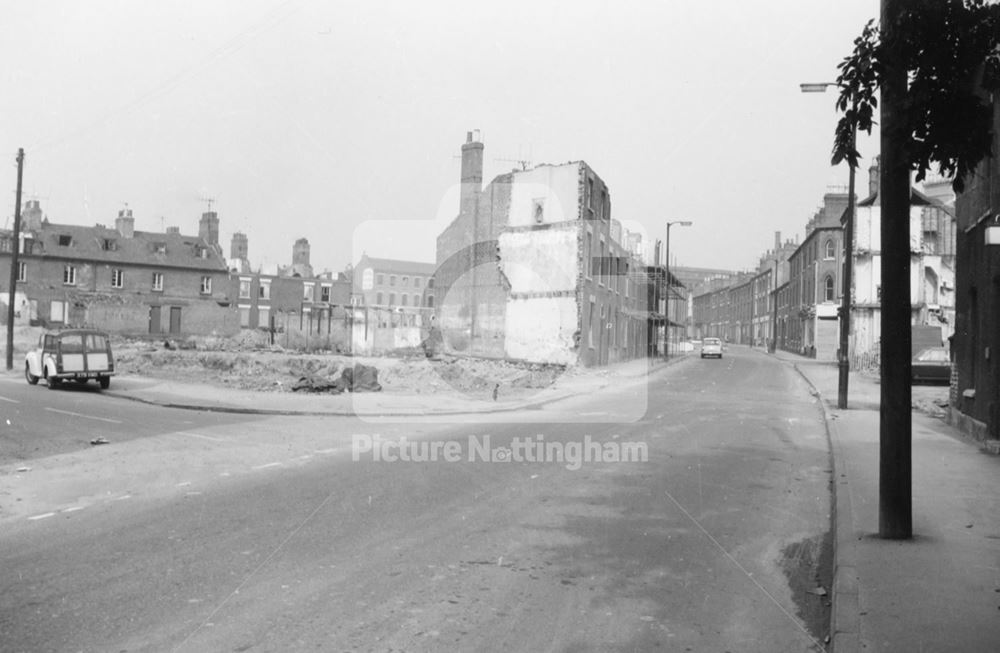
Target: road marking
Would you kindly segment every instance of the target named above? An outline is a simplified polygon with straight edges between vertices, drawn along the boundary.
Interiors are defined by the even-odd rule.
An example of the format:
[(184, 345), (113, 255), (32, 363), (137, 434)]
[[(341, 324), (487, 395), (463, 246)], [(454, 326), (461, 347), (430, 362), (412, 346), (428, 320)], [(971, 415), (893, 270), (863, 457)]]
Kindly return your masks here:
[(45, 410), (51, 412), (77, 417), (102, 421), (116, 424), (120, 424), (123, 422), (114, 419), (82, 414), (70, 411), (66, 411), (49, 407), (46, 407)]
[(190, 486), (191, 484), (191, 482), (182, 482), (177, 484), (177, 487), (181, 487)]
[(324, 454), (330, 454), (335, 453), (339, 450), (336, 448), (328, 448), (326, 449), (316, 450), (315, 453)]
[(18, 400), (17, 400), (1, 396), (0, 395), (0, 400), (5, 401), (11, 403), (22, 403)]
[(118, 501), (122, 500), (126, 500), (131, 498), (131, 496), (130, 494), (126, 494), (116, 498), (115, 500), (119, 500)]
[(187, 436), (211, 441), (218, 442), (225, 442), (229, 440), (226, 438), (222, 438), (210, 436), (205, 435), (191, 432), (181, 432), (179, 431), (174, 434)]
[(84, 506), (72, 506), (74, 507), (67, 508), (62, 511), (62, 512), (67, 513), (82, 510), (86, 507)]
[(278, 462), (272, 462), (266, 464), (255, 466), (250, 469), (254, 470), (258, 470), (273, 467), (280, 466), (284, 463)]
[(54, 516), (57, 513), (51, 512), (47, 512), (49, 513), (45, 513), (28, 517), (29, 520), (38, 520)]

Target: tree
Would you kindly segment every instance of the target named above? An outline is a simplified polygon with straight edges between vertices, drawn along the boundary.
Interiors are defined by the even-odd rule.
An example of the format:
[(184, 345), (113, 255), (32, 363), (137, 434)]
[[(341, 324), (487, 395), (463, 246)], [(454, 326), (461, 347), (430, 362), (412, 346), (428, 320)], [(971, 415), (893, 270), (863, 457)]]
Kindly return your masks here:
[(880, 168), (882, 312), (881, 327), (882, 356), (879, 436), (879, 533), (882, 538), (905, 539), (912, 537), (911, 390), (911, 333), (909, 225), (910, 172), (915, 170), (919, 182), (935, 162), (941, 175), (953, 177), (956, 192), (963, 191), (965, 179), (991, 151), (993, 114), (988, 94), (1000, 88), (1000, 63), (997, 52), (1000, 9), (981, 0), (881, 0), (881, 26), (869, 22), (854, 43), (854, 52), (840, 64), (838, 110), (844, 114), (836, 126), (833, 155), (834, 165), (845, 159), (855, 168), (859, 157), (853, 142), (858, 129), (870, 133), (876, 109), (880, 109), (882, 164)]
[(905, 104), (900, 108), (901, 128), (910, 136), (903, 144), (905, 155), (920, 182), (935, 162), (941, 175), (954, 178), (953, 185), (957, 193), (964, 189), (964, 181), (980, 161), (991, 154), (992, 114), (988, 93), (1000, 89), (1000, 6), (980, 0), (910, 0), (900, 4), (892, 25), (877, 26), (870, 20), (854, 43), (854, 51), (839, 64), (837, 109), (844, 113), (836, 126), (833, 153), (834, 165), (846, 159), (850, 165), (857, 167), (859, 153), (854, 149), (852, 136), (858, 129), (870, 134), (878, 104), (877, 94), (886, 73), (887, 53), (892, 52), (895, 64), (907, 71), (908, 80)]

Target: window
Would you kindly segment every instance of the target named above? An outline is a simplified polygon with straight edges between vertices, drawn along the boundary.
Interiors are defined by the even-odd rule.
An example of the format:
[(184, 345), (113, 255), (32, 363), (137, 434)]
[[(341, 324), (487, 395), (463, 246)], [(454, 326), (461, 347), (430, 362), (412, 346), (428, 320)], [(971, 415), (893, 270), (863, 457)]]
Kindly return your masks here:
[(409, 296), (404, 293), (402, 294), (401, 295), (401, 305), (403, 306), (407, 306), (408, 304), (408, 297)]
[(388, 302), (390, 306), (391, 306), (395, 304), (395, 293), (389, 293), (389, 297)]
[(394, 275), (390, 275), (389, 280), (389, 285), (391, 286), (395, 286), (396, 284), (396, 276)]
[(308, 282), (303, 284), (303, 301), (308, 302), (312, 302), (314, 297), (314, 283)]
[(325, 285), (321, 285), (321, 297), (319, 301), (329, 303), (331, 299), (331, 286)]
[(835, 244), (833, 239), (828, 239), (825, 244), (825, 249), (824, 258), (829, 259), (834, 259), (836, 254), (835, 248)]
[(243, 328), (248, 328), (250, 325), (250, 305), (244, 305), (242, 304), (238, 306), (240, 319), (240, 326)]
[(166, 254), (166, 242), (156, 242), (152, 244), (154, 253), (159, 254)]
[(832, 301), (835, 299), (835, 295), (834, 280), (832, 276), (828, 275), (825, 280), (824, 297), (824, 301)]
[(260, 307), (258, 310), (258, 326), (266, 328), (270, 328), (270, 311), (269, 307)]
[(194, 251), (197, 258), (205, 259), (209, 258), (209, 249), (200, 245), (196, 246)]
[(64, 266), (63, 279), (63, 285), (76, 285), (76, 270), (75, 266), (69, 265)]
[(414, 288), (420, 288), (421, 284), (421, 278), (419, 277), (414, 277), (413, 280), (413, 284)]
[(384, 275), (382, 274), (377, 274), (376, 277), (376, 283), (379, 285), (384, 285)]
[(163, 274), (158, 272), (152, 272), (152, 291), (163, 291)]
[(122, 288), (124, 284), (124, 273), (123, 269), (115, 268), (111, 272), (111, 286), (114, 288)]
[(102, 249), (105, 251), (113, 251), (118, 249), (116, 240), (114, 239), (106, 238), (102, 240)]
[(433, 288), (434, 286), (434, 281), (433, 277), (432, 277), (428, 279), (427, 284), (427, 288)]
[(18, 265), (17, 282), (25, 282), (27, 279), (27, 267), (25, 262), (19, 261)]
[(376, 305), (382, 305), (383, 301), (383, 295), (381, 292), (377, 292), (379, 293), (376, 293)]
[(432, 295), (427, 295), (426, 300), (426, 306), (430, 308), (434, 308), (434, 296)]
[(0, 251), (4, 252), (8, 252), (12, 251), (12, 239), (8, 237), (3, 237), (0, 241)]
[(240, 278), (239, 294), (239, 298), (244, 299), (250, 298), (251, 294), (251, 286), (252, 280), (249, 278)]
[(534, 199), (532, 207), (532, 217), (535, 224), (542, 224), (544, 221), (544, 199)]
[(268, 300), (270, 299), (270, 288), (271, 280), (261, 280), (260, 285), (258, 291), (258, 298)]
[(65, 234), (60, 234), (58, 237), (58, 246), (70, 246), (72, 243), (72, 236)]
[(409, 281), (409, 277), (404, 275), (401, 279), (401, 284), (404, 288), (408, 285)]
[(211, 294), (212, 290), (212, 278), (209, 276), (202, 276), (200, 286), (200, 294)]

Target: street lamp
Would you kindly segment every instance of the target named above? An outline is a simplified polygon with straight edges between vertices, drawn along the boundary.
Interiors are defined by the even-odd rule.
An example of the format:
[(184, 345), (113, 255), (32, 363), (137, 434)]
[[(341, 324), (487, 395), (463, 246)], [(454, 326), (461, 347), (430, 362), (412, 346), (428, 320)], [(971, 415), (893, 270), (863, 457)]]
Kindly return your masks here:
[[(848, 349), (848, 337), (850, 325), (853, 261), (853, 238), (855, 218), (855, 166), (848, 161), (849, 171), (848, 194), (849, 194), (847, 218), (844, 230), (844, 262), (840, 337), (839, 341), (838, 364), (839, 377), (838, 382), (838, 409), (847, 409), (849, 364)], [(825, 92), (828, 87), (838, 85), (832, 81), (822, 83), (804, 83), (799, 85), (802, 93)], [(856, 149), (856, 130), (852, 133), (850, 146), (852, 151)]]
[(671, 284), (669, 268), (670, 264), (670, 229), (672, 225), (685, 226), (692, 226), (692, 221), (672, 221), (666, 223), (665, 258), (665, 276), (666, 280), (665, 299), (665, 310), (664, 341), (665, 359), (669, 359), (670, 310), (669, 310), (672, 284)]

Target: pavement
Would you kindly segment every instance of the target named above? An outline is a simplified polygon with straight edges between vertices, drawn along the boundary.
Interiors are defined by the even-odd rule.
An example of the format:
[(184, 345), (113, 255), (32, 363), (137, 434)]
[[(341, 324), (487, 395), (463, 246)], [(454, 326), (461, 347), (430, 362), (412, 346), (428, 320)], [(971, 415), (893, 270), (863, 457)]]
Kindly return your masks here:
[(685, 359), (684, 353), (665, 361), (661, 359), (640, 359), (599, 368), (570, 368), (550, 386), (539, 389), (515, 388), (501, 388), (496, 397), (468, 394), (447, 386), (447, 382), (443, 380), (438, 384), (446, 389), (420, 393), (376, 392), (343, 393), (339, 395), (280, 391), (264, 392), (135, 376), (116, 376), (105, 394), (121, 398), (160, 406), (221, 412), (274, 415), (355, 416), (361, 417), (454, 416), (513, 412), (539, 408), (555, 402), (631, 382), (644, 382), (648, 376)]
[(929, 651), (1000, 652), (1000, 457), (987, 454), (980, 443), (968, 438), (941, 419), (914, 412), (912, 427), (912, 540), (884, 540), (878, 536), (879, 501), (878, 492), (880, 387), (877, 379), (854, 373), (849, 376), (848, 409), (837, 409), (838, 370), (836, 363), (820, 362), (779, 351), (774, 356), (793, 365), (812, 386), (826, 416), (834, 463), (835, 493), (835, 552), (831, 649), (836, 653), (863, 651)]

